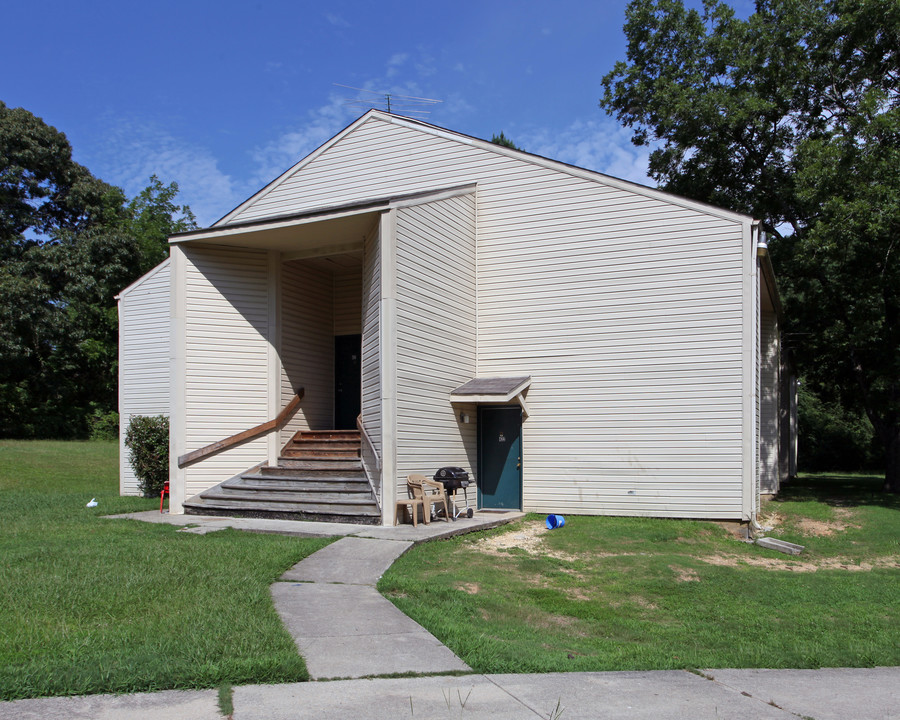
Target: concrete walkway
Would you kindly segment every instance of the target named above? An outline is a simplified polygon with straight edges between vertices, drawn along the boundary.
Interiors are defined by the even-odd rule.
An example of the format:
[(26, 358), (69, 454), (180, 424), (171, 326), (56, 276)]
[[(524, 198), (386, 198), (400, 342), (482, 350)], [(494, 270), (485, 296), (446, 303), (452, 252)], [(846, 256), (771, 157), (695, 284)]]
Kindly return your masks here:
[[(233, 694), (233, 720), (298, 720), (302, 718), (346, 718), (354, 720), (446, 719), (495, 720), (539, 718), (569, 720), (757, 720), (898, 720), (900, 716), (900, 668), (805, 670), (708, 670), (701, 676), (682, 671), (582, 673), (526, 675), (483, 675), (353, 680), (236, 687)], [(0, 704), (0, 720), (224, 720), (217, 706), (216, 690), (24, 700)]]
[(417, 527), (407, 524), (390, 527), (361, 525), (357, 524), (213, 516), (160, 513), (155, 510), (104, 516), (105, 519), (129, 519), (152, 523), (179, 526), (183, 532), (205, 534), (229, 528), (251, 532), (277, 534), (301, 537), (345, 537), (350, 536), (375, 539), (406, 540), (415, 544), (499, 526), (524, 517), (523, 512), (478, 511), (472, 519), (463, 517), (450, 521), (437, 520), (427, 524), (419, 523)]
[(413, 545), (413, 541), (377, 539), (350, 536), (341, 539), (301, 561), (285, 574), (271, 589), (276, 609), (293, 637), (313, 679), (349, 678), (406, 673), (445, 673), (471, 669), (424, 628), (401, 612), (375, 589), (376, 582), (397, 557)]

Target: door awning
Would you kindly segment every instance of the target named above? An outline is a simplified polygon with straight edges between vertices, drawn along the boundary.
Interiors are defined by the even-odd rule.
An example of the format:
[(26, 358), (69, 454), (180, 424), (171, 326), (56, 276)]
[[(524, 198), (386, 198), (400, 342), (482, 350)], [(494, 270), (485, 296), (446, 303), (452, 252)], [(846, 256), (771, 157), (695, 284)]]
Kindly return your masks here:
[(531, 384), (532, 376), (516, 376), (514, 377), (476, 377), (453, 390), (450, 394), (450, 403), (502, 404), (517, 403), (522, 407), (523, 413), (527, 418), (528, 411), (524, 396)]

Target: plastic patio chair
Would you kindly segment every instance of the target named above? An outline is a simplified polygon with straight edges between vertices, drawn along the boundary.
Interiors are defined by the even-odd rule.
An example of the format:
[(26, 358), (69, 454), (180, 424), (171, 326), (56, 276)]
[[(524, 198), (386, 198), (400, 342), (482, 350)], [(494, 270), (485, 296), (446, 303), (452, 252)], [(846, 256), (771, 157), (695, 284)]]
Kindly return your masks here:
[(413, 474), (408, 476), (407, 483), (410, 494), (414, 500), (421, 500), (423, 508), (423, 513), (426, 524), (430, 521), (431, 507), (440, 504), (444, 506), (444, 520), (448, 522), (450, 517), (449, 505), (443, 484), (437, 481), (431, 480), (423, 475)]

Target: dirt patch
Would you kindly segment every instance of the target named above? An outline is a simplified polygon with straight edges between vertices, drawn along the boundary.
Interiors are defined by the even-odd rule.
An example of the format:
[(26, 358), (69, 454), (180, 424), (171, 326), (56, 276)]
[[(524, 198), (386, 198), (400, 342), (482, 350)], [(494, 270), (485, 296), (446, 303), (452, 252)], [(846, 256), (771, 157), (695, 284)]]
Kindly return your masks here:
[(645, 609), (654, 610), (658, 609), (658, 606), (654, 603), (640, 596), (632, 596), (628, 599), (637, 606)]
[(797, 523), (797, 528), (801, 534), (808, 536), (823, 537), (832, 536), (847, 529), (849, 524), (837, 521), (828, 521), (816, 520), (808, 518), (802, 518)]
[(569, 588), (564, 590), (565, 593), (568, 599), (582, 602), (586, 602), (594, 600), (594, 596), (583, 590), (578, 588)]
[(780, 515), (777, 511), (772, 510), (766, 512), (758, 517), (758, 524), (765, 528), (776, 529), (784, 522), (784, 516)]
[(467, 593), (467, 594), (474, 595), (480, 593), (480, 586), (476, 583), (466, 583), (457, 586), (457, 589)]
[(604, 604), (612, 609), (627, 608), (630, 606), (635, 606), (647, 610), (658, 610), (658, 605), (641, 596), (634, 595), (622, 600), (604, 600)]
[(747, 532), (746, 529), (746, 523), (738, 521), (715, 521), (714, 524), (717, 525), (726, 531), (730, 537), (739, 540), (745, 540)]
[(493, 555), (500, 555), (511, 549), (518, 549), (530, 554), (546, 556), (569, 561), (578, 560), (576, 556), (561, 552), (548, 549), (544, 542), (544, 536), (549, 532), (542, 521), (531, 521), (522, 524), (516, 531), (481, 539), (475, 545), (480, 551)]
[(805, 535), (820, 537), (828, 537), (844, 531), (850, 528), (859, 528), (860, 526), (851, 522), (854, 518), (854, 511), (848, 508), (834, 508), (834, 515), (838, 519), (826, 521), (816, 520), (805, 518), (798, 521), (797, 526), (798, 530)]
[(877, 558), (857, 563), (845, 558), (828, 558), (812, 561), (791, 560), (774, 558), (748, 557), (742, 557), (731, 555), (715, 555), (698, 558), (707, 563), (718, 566), (735, 567), (746, 565), (772, 570), (785, 570), (795, 572), (815, 572), (819, 570), (843, 570), (851, 572), (862, 572), (885, 568), (894, 569), (900, 568), (900, 558), (892, 556)]
[(676, 575), (676, 579), (680, 582), (700, 582), (700, 577), (696, 570), (690, 568), (686, 568), (670, 565), (669, 567)]
[(570, 616), (554, 615), (548, 615), (531, 622), (533, 626), (547, 629), (558, 628), (567, 630), (570, 636), (583, 637), (587, 635), (583, 630), (576, 630), (574, 629), (580, 621), (576, 618)]
[(561, 568), (561, 572), (570, 577), (580, 582), (585, 583), (591, 582), (589, 576), (584, 573), (574, 569), (570, 568)]

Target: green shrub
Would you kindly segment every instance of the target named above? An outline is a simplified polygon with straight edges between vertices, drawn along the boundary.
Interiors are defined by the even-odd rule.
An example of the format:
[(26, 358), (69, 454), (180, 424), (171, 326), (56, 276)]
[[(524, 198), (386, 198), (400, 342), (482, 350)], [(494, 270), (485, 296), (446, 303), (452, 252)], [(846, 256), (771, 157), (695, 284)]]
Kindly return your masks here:
[(798, 422), (799, 446), (798, 454), (799, 470), (806, 472), (835, 471), (857, 471), (879, 469), (881, 460), (875, 441), (874, 431), (867, 417), (860, 411), (843, 407), (837, 402), (829, 402), (819, 397), (814, 390), (802, 384), (799, 391)]
[(131, 416), (124, 443), (130, 449), (130, 463), (139, 482), (139, 487), (145, 497), (158, 496), (168, 478), (169, 470), (169, 418), (160, 414), (157, 416)]
[(117, 440), (119, 431), (119, 415), (116, 411), (104, 412), (96, 407), (88, 419), (90, 427), (90, 440)]

